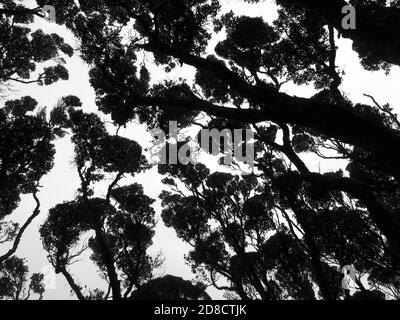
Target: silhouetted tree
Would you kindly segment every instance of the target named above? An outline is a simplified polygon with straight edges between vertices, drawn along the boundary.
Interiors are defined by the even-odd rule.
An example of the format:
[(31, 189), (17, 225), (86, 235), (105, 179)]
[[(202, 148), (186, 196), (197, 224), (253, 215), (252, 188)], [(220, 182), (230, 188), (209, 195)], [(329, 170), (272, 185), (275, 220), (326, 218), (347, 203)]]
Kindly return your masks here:
[[(25, 230), (40, 212), (40, 204), (38, 196), (40, 178), (51, 170), (55, 151), (53, 143), (55, 137), (61, 135), (60, 126), (53, 114), (48, 119), (45, 107), (39, 110), (37, 101), (28, 95), (16, 100), (6, 100), (2, 105), (0, 111), (0, 133), (2, 137), (0, 144), (0, 243), (14, 242), (8, 252), (0, 254), (0, 267), (9, 260), (12, 264), (19, 259), (10, 260), (12, 256), (16, 251)], [(1, 2), (0, 19), (0, 92), (4, 88), (8, 88), (14, 83), (36, 83), (40, 85), (49, 85), (61, 79), (68, 80), (68, 72), (64, 66), (66, 56), (72, 56), (74, 50), (57, 34), (46, 34), (41, 30), (33, 31), (29, 25), (33, 20), (34, 15), (43, 17), (40, 8), (28, 9), (16, 1), (8, 0)], [(21, 194), (32, 194), (36, 203), (36, 207), (23, 225), (10, 221), (5, 221), (18, 206)], [(47, 63), (43, 68), (39, 65), (46, 62), (53, 62), (52, 66)], [(33, 73), (37, 73), (36, 79), (32, 79)], [(21, 272), (20, 277), (25, 277)]]
[(14, 256), (5, 261), (0, 268), (0, 299), (13, 300), (27, 300), (31, 297), (31, 293), (36, 293), (41, 301), (45, 289), (43, 283), (44, 275), (39, 273), (33, 274), (31, 275), (30, 279), (27, 278), (29, 269), (24, 259), (21, 259)]
[[(314, 138), (323, 145), (318, 144), (319, 153), (335, 144), (340, 157), (357, 161), (352, 150), (361, 149), (373, 158), (364, 161), (364, 165), (398, 180), (400, 176), (398, 163), (400, 159), (393, 149), (400, 141), (397, 128), (383, 119), (396, 119), (390, 109), (372, 105), (368, 109), (355, 106), (339, 91), (342, 73), (335, 65), (336, 55), (335, 28), (339, 28), (336, 20), (321, 17), (319, 8), (328, 14), (334, 9), (335, 18), (341, 17), (341, 6), (345, 1), (333, 0), (325, 7), (317, 1), (297, 1), (304, 6), (294, 6), (288, 1), (277, 1), (281, 5), (278, 18), (271, 26), (259, 18), (237, 17), (232, 13), (216, 18), (220, 8), (219, 1), (151, 1), (130, 2), (122, 0), (88, 3), (79, 7), (71, 0), (58, 5), (59, 23), (65, 23), (82, 42), (82, 57), (93, 65), (91, 80), (98, 97), (97, 103), (102, 111), (111, 114), (116, 123), (123, 124), (137, 116), (142, 121), (152, 125), (159, 124), (158, 120), (179, 113), (180, 124), (186, 125), (192, 122), (198, 113), (204, 112), (213, 117), (219, 117), (251, 124), (269, 121), (285, 126), (289, 129), (309, 132), (293, 139)], [(334, 190), (340, 190), (361, 201), (368, 210), (373, 220), (387, 239), (394, 254), (400, 259), (400, 223), (396, 210), (386, 203), (384, 198), (375, 185), (362, 183), (352, 178), (325, 176), (311, 172), (298, 161), (294, 163), (305, 180)], [(144, 68), (138, 77), (136, 70), (137, 55), (145, 52), (152, 52), (156, 63), (162, 65), (169, 71), (180, 63), (194, 67), (199, 74), (193, 87), (183, 81), (169, 81), (149, 87), (149, 75)], [(360, 29), (354, 33), (358, 46), (367, 38), (382, 33), (374, 16), (377, 9), (385, 13), (385, 26), (394, 24), (391, 13), (397, 12), (397, 3), (390, 8), (384, 7), (383, 1), (371, 1), (365, 6), (359, 1), (353, 1), (367, 18), (373, 33)], [(321, 91), (316, 97), (307, 98), (293, 97), (279, 91), (281, 84), (291, 80), (300, 85), (312, 83)], [(215, 47), (216, 57), (206, 57), (204, 53), (213, 31), (210, 25), (218, 32), (224, 28), (227, 37)], [(135, 32), (127, 45), (123, 43), (120, 30), (131, 18), (135, 21)], [(388, 51), (382, 45), (371, 62), (377, 67), (387, 67), (378, 61), (379, 54)], [(369, 58), (364, 58), (364, 65), (370, 69)], [(291, 152), (289, 159), (293, 161), (297, 152)], [(371, 117), (370, 109), (378, 116)], [(368, 45), (373, 46), (374, 39)]]
[[(252, 129), (256, 134), (256, 167), (252, 175), (241, 177), (226, 173), (212, 173), (202, 164), (160, 167), (160, 173), (170, 175), (163, 181), (172, 187), (174, 193), (162, 192), (164, 222), (175, 229), (179, 237), (194, 247), (187, 259), (208, 283), (235, 293), (242, 298), (283, 299), (337, 299), (340, 295), (340, 267), (353, 263), (359, 272), (357, 298), (380, 299), (385, 294), (399, 296), (400, 239), (399, 201), (400, 155), (394, 151), (400, 143), (400, 123), (390, 106), (380, 104), (370, 95), (371, 105), (353, 104), (340, 89), (343, 73), (336, 65), (337, 37), (342, 35), (351, 39), (365, 69), (390, 71), (391, 64), (399, 64), (399, 1), (393, 1), (389, 6), (382, 0), (350, 1), (356, 8), (358, 24), (356, 30), (344, 30), (342, 24), (344, 0), (278, 0), (278, 18), (270, 24), (257, 17), (237, 16), (233, 11), (220, 16), (220, 1), (193, 0), (87, 1), (77, 5), (76, 1), (38, 0), (38, 5), (50, 4), (57, 6), (57, 22), (67, 25), (80, 42), (80, 56), (91, 66), (90, 81), (95, 90), (98, 108), (121, 126), (136, 118), (150, 127), (166, 129), (169, 120), (177, 120), (181, 129), (196, 125), (206, 128), (231, 128)], [(107, 279), (114, 299), (126, 298), (151, 278), (152, 262), (146, 251), (151, 242), (154, 223), (150, 200), (137, 185), (118, 187), (124, 175), (137, 173), (145, 167), (140, 147), (130, 140), (108, 134), (99, 116), (69, 108), (62, 104), (55, 110), (61, 122), (56, 134), (70, 130), (75, 148), (75, 163), (82, 183), (76, 201), (58, 205), (50, 211), (48, 220), (41, 230), (44, 245), (57, 272), (62, 272), (79, 298), (86, 298), (66, 268), (81, 251), (83, 233), (93, 233), (89, 245), (93, 259)], [(2, 27), (21, 35), (21, 42), (1, 41), (10, 53), (0, 67), (0, 79), (26, 82), (35, 63), (53, 59), (58, 51), (68, 55), (73, 52), (59, 37), (38, 31), (28, 38), (29, 30), (14, 25), (13, 21), (29, 22), (40, 11), (15, 5), (14, 1), (5, 1), (0, 13)], [(142, 54), (151, 53), (155, 63), (168, 73), (184, 64), (195, 68), (194, 80), (181, 78), (153, 83)], [(302, 158), (302, 153), (312, 153), (322, 159), (339, 159), (348, 161), (347, 170), (322, 174), (311, 171)], [(281, 93), (282, 86), (289, 81), (297, 85), (313, 84), (318, 93), (308, 99)], [(59, 65), (44, 70), (35, 82), (47, 84), (67, 77), (66, 69)], [(103, 197), (97, 196), (93, 186), (110, 174), (114, 176)], [(5, 240), (15, 237), (17, 226), (10, 224), (3, 227)], [(12, 212), (19, 198), (18, 192), (11, 191), (8, 211)], [(213, 49), (209, 47), (213, 33), (222, 33), (224, 37)], [(129, 39), (120, 33), (132, 20), (134, 24)], [(98, 291), (89, 293), (88, 298), (104, 298), (109, 296)], [(362, 276), (368, 276), (371, 291), (363, 287)], [(229, 285), (221, 287), (216, 277), (224, 277)], [(36, 53), (40, 42), (50, 49)], [(133, 219), (142, 211), (146, 213), (138, 220)], [(121, 293), (120, 274), (125, 294)]]
[[(399, 58), (400, 54), (399, 47), (399, 31), (400, 3), (397, 1), (390, 1), (390, 3), (380, 0), (365, 1), (359, 0), (352, 0), (348, 2), (341, 0), (331, 0), (325, 1), (323, 5), (321, 1), (307, 0), (278, 0), (277, 3), (289, 7), (297, 7), (305, 8), (323, 17), (326, 23), (336, 28), (341, 35), (354, 41), (353, 48), (360, 54), (363, 65), (373, 70), (389, 64), (400, 64)], [(357, 21), (355, 29), (344, 29), (342, 25), (342, 8), (350, 4), (354, 7), (357, 14)], [(259, 2), (256, 0), (249, 0), (249, 2)]]
[[(255, 298), (272, 299), (290, 298), (299, 299), (316, 299), (310, 281), (311, 274), (306, 254), (301, 246), (297, 245), (293, 237), (288, 232), (286, 227), (277, 222), (273, 208), (273, 196), (264, 192), (256, 176), (246, 176), (242, 178), (226, 173), (217, 173), (210, 174), (208, 169), (202, 164), (184, 166), (160, 166), (160, 173), (167, 173), (171, 176), (164, 179), (164, 183), (171, 186), (173, 193), (164, 191), (160, 196), (164, 207), (162, 215), (165, 224), (175, 229), (179, 237), (192, 246), (192, 250), (187, 257), (194, 270), (216, 288), (222, 288), (218, 283), (218, 278), (223, 277), (231, 285), (223, 289), (234, 292), (243, 299)], [(179, 178), (184, 184), (189, 194), (179, 188), (173, 178)]]
[[(25, 230), (40, 212), (40, 202), (37, 196), (40, 179), (52, 169), (55, 151), (54, 144), (55, 137), (63, 136), (63, 119), (60, 119), (56, 107), (47, 118), (46, 108), (37, 109), (37, 101), (27, 96), (20, 99), (7, 101), (4, 108), (0, 109), (0, 133), (2, 137), (0, 144), (0, 243), (13, 242), (12, 247), (4, 254), (0, 256), (0, 264), (14, 254)], [(36, 206), (33, 212), (21, 227), (16, 223), (4, 221), (18, 206), (21, 194), (32, 194), (36, 202)], [(63, 97), (63, 103), (67, 105), (72, 104), (81, 104), (75, 96)]]
[(149, 281), (137, 290), (132, 293), (130, 299), (135, 300), (209, 300), (211, 299), (204, 289), (206, 289), (200, 284), (193, 285), (191, 282), (175, 276), (167, 275), (160, 278), (157, 278)]
[[(159, 257), (153, 258), (148, 255), (147, 250), (151, 244), (155, 226), (154, 211), (151, 206), (154, 201), (145, 195), (142, 188), (138, 183), (121, 187), (117, 186), (126, 174), (132, 176), (147, 167), (141, 148), (136, 142), (122, 137), (109, 135), (106, 130), (104, 124), (97, 115), (84, 113), (80, 110), (60, 104), (60, 113), (64, 111), (66, 129), (70, 129), (72, 133), (72, 140), (75, 145), (75, 163), (81, 182), (78, 198), (74, 201), (58, 205), (50, 210), (48, 218), (40, 230), (44, 247), (48, 253), (49, 260), (55, 268), (56, 273), (62, 273), (79, 299), (86, 299), (80, 288), (66, 268), (89, 247), (92, 252), (91, 258), (109, 284), (113, 299), (120, 299), (129, 295), (133, 288), (138, 288), (153, 275), (152, 270), (160, 264)], [(111, 183), (106, 189), (105, 197), (95, 197), (94, 187), (110, 175), (114, 176)], [(88, 243), (84, 245), (82, 238), (85, 234), (90, 236)], [(104, 299), (109, 295), (103, 294)], [(121, 290), (125, 289), (124, 295)]]
[[(34, 16), (44, 17), (41, 13), (41, 8), (29, 9), (17, 1), (9, 0), (2, 1), (0, 11), (0, 42), (1, 46), (0, 69), (0, 78), (1, 86), (11, 82), (28, 83), (36, 83), (40, 85), (49, 85), (61, 79), (67, 81), (69, 77), (67, 69), (64, 67), (65, 61), (65, 57), (71, 57), (73, 54), (73, 48), (64, 42), (63, 38), (56, 34), (46, 34), (40, 29), (33, 32), (29, 24), (34, 21)], [(53, 65), (42, 68), (42, 70), (37, 70), (37, 67), (43, 62), (53, 62)], [(32, 73), (39, 74), (32, 80)]]

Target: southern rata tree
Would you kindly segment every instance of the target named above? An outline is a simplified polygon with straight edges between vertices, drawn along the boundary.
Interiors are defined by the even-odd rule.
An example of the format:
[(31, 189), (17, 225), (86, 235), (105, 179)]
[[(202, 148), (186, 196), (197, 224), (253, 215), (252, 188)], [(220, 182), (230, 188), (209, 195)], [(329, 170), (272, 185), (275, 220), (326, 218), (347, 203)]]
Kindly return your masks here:
[[(196, 165), (161, 167), (159, 172), (170, 175), (163, 180), (174, 192), (165, 191), (160, 195), (164, 209), (162, 215), (165, 225), (174, 228), (178, 236), (193, 247), (186, 259), (199, 276), (218, 289), (225, 289), (229, 297), (233, 297), (232, 293), (243, 299), (261, 298), (274, 300), (287, 298), (300, 299), (315, 299), (311, 278), (311, 266), (303, 247), (297, 244), (294, 237), (290, 235), (286, 226), (280, 223), (273, 209), (275, 205), (273, 195), (264, 191), (256, 176), (245, 176), (241, 178), (228, 173), (211, 173), (203, 164)], [(185, 190), (179, 189), (175, 178), (185, 182)], [(221, 278), (228, 282), (228, 286), (221, 285)]]
[[(2, 87), (7, 87), (13, 83), (36, 83), (40, 85), (49, 85), (59, 80), (68, 80), (69, 77), (68, 72), (64, 65), (66, 61), (64, 57), (71, 57), (73, 54), (73, 48), (64, 42), (63, 38), (56, 34), (47, 34), (40, 29), (33, 31), (29, 24), (34, 21), (35, 16), (42, 17), (41, 8), (30, 9), (26, 8), (16, 1), (11, 0), (1, 1), (0, 16), (0, 81)], [(52, 62), (52, 66), (41, 67), (40, 64), (46, 62)], [(41, 69), (38, 70), (39, 65)]]
[[(63, 39), (56, 34), (46, 34), (41, 30), (32, 30), (28, 23), (33, 22), (34, 15), (41, 16), (40, 9), (28, 10), (15, 1), (1, 1), (0, 14), (0, 89), (2, 101), (0, 111), (0, 131), (2, 138), (0, 144), (0, 242), (3, 251), (11, 241), (11, 247), (5, 252), (0, 252), (0, 267), (2, 287), (1, 298), (23, 299), (30, 296), (32, 290), (42, 296), (41, 278), (39, 274), (33, 275), (30, 287), (26, 290), (28, 268), (23, 260), (14, 256), (25, 230), (40, 213), (40, 202), (38, 196), (40, 189), (39, 180), (52, 169), (55, 150), (53, 143), (56, 137), (60, 135), (60, 126), (53, 112), (49, 119), (45, 108), (40, 109), (36, 100), (29, 96), (24, 96), (18, 99), (9, 100), (9, 91), (14, 83), (36, 83), (40, 85), (50, 85), (59, 80), (68, 80), (68, 72), (63, 65), (66, 61), (63, 57), (72, 56), (73, 50)], [(7, 220), (17, 207), (22, 194), (32, 194), (37, 205), (22, 226), (15, 222)], [(46, 62), (46, 66), (38, 68), (40, 64)]]
[[(147, 167), (141, 148), (136, 142), (122, 137), (109, 135), (104, 124), (97, 115), (84, 113), (80, 110), (61, 103), (57, 110), (63, 120), (64, 130), (72, 131), (72, 140), (75, 146), (75, 163), (81, 182), (80, 194), (75, 201), (60, 204), (50, 210), (48, 218), (40, 230), (44, 247), (48, 253), (49, 260), (55, 268), (56, 273), (62, 273), (79, 299), (87, 299), (68, 271), (68, 266), (89, 247), (92, 252), (91, 259), (96, 263), (102, 275), (108, 281), (113, 299), (120, 299), (125, 288), (124, 297), (128, 296), (134, 287), (138, 288), (143, 282), (152, 277), (152, 271), (159, 263), (158, 259), (153, 259), (146, 252), (151, 244), (155, 226), (154, 211), (151, 206), (153, 200), (144, 195), (142, 187), (136, 184), (119, 187), (118, 183), (127, 175), (134, 175)], [(94, 186), (113, 175), (112, 181), (106, 189), (104, 197), (96, 197)], [(91, 236), (87, 243), (81, 240), (85, 234)], [(88, 295), (101, 295), (99, 290)], [(104, 293), (102, 297), (107, 298), (109, 294)], [(122, 274), (120, 279), (118, 273)]]
[[(175, 229), (179, 237), (192, 246), (192, 250), (187, 257), (187, 261), (203, 280), (219, 289), (234, 293), (243, 299), (255, 298), (272, 299), (313, 299), (320, 297), (329, 300), (338, 299), (342, 295), (340, 271), (345, 265), (353, 264), (358, 272), (355, 282), (358, 298), (378, 299), (387, 295), (397, 299), (399, 270), (395, 257), (377, 228), (361, 205), (339, 192), (333, 192), (303, 181), (299, 173), (291, 170), (289, 165), (268, 150), (263, 151), (259, 143), (257, 165), (261, 171), (259, 176), (237, 176), (227, 173), (211, 173), (203, 164), (160, 166), (160, 173), (168, 176), (162, 181), (171, 188), (173, 192), (165, 191), (160, 195), (164, 209), (162, 215), (165, 224)], [(224, 286), (218, 280), (222, 277), (230, 285)], [(340, 172), (329, 175), (340, 175)]]
[(29, 269), (24, 260), (14, 256), (13, 256), (5, 261), (0, 270), (0, 299), (15, 300), (27, 300), (31, 298), (31, 294), (35, 293), (38, 297), (41, 301), (45, 290), (43, 282), (44, 277), (43, 274), (36, 273), (32, 274), (29, 283), (27, 278)]
[[(145, 195), (139, 183), (121, 185), (124, 178), (133, 176), (149, 167), (139, 144), (126, 138), (109, 134), (99, 116), (85, 113), (81, 110), (62, 103), (55, 109), (63, 121), (63, 131), (72, 133), (72, 141), (75, 146), (75, 163), (81, 182), (78, 197), (73, 201), (58, 204), (50, 210), (46, 221), (40, 229), (43, 245), (48, 254), (48, 258), (56, 272), (64, 276), (73, 291), (79, 299), (126, 299), (130, 297), (152, 298), (152, 290), (161, 290), (164, 286), (173, 287), (180, 292), (188, 299), (196, 295), (200, 297), (205, 295), (201, 285), (192, 287), (185, 281), (176, 281), (172, 278), (154, 279), (154, 272), (162, 263), (162, 255), (150, 256), (149, 251), (155, 231), (155, 212), (152, 206), (154, 200)], [(90, 258), (98, 268), (100, 275), (108, 284), (108, 291), (104, 292), (97, 288), (86, 292), (71, 274), (69, 267), (87, 250), (91, 250)], [(105, 183), (111, 176), (111, 183), (104, 187)]]
[(166, 276), (148, 281), (148, 282), (138, 289), (133, 292), (130, 298), (133, 300), (210, 300), (209, 295), (205, 291), (204, 285), (198, 283), (194, 285), (189, 281), (182, 278), (170, 275), (166, 275)]
[[(36, 101), (32, 98), (27, 96), (20, 99), (7, 101), (0, 111), (0, 132), (2, 136), (0, 145), (0, 244), (5, 248), (11, 243), (9, 249), (0, 255), (0, 271), (4, 271), (1, 280), (7, 282), (9, 286), (18, 283), (18, 287), (14, 287), (15, 297), (20, 299), (28, 268), (22, 260), (14, 256), (21, 240), (26, 230), (32, 222), (40, 213), (40, 202), (38, 194), (40, 190), (40, 179), (52, 169), (55, 151), (54, 140), (63, 135), (62, 124), (56, 109), (47, 117), (45, 108), (39, 109)], [(22, 194), (31, 194), (35, 201), (36, 205), (33, 211), (28, 217), (21, 227), (17, 222), (7, 220), (18, 206)], [(21, 280), (16, 282), (10, 281), (4, 274), (10, 266), (15, 266), (15, 272)], [(70, 104), (77, 100), (76, 97), (69, 96), (63, 98), (63, 104)], [(9, 293), (3, 296), (10, 296)]]
[[(321, 6), (314, 1), (276, 1), (280, 5), (278, 18), (271, 26), (260, 18), (239, 17), (232, 13), (219, 17), (220, 1), (126, 1), (122, 0), (89, 2), (81, 3), (79, 8), (73, 0), (56, 4), (59, 21), (66, 24), (81, 41), (82, 58), (92, 65), (91, 81), (97, 93), (99, 109), (111, 114), (116, 123), (123, 124), (137, 116), (142, 121), (152, 125), (176, 117), (182, 125), (188, 125), (201, 113), (250, 124), (272, 122), (280, 125), (280, 129), (296, 130), (299, 135), (292, 139), (312, 141), (318, 154), (323, 155), (324, 150), (334, 148), (340, 157), (364, 166), (397, 181), (400, 176), (398, 163), (400, 158), (393, 150), (400, 142), (395, 115), (388, 106), (373, 105), (367, 106), (353, 105), (340, 90), (343, 72), (336, 67), (336, 40), (339, 28), (335, 20), (320, 15), (319, 10)], [(332, 190), (340, 190), (363, 203), (391, 247), (393, 254), (400, 258), (400, 224), (396, 208), (387, 203), (377, 185), (351, 178), (323, 176), (310, 171), (297, 160), (294, 153), (290, 152), (290, 159), (301, 173), (303, 179), (311, 183), (322, 184)], [(144, 66), (138, 76), (138, 55), (144, 52), (153, 53), (155, 63), (166, 67), (166, 72), (184, 63), (195, 68), (201, 80), (189, 85), (184, 79), (149, 86), (149, 76)], [(368, 51), (363, 63), (366, 68), (388, 68), (388, 64), (376, 62), (385, 59), (381, 50), (369, 54), (368, 48), (378, 46), (373, 39), (368, 41), (375, 33), (363, 32), (361, 28), (351, 36), (358, 40), (356, 46)], [(369, 1), (367, 6), (355, 0), (356, 10), (362, 11), (367, 18), (380, 11), (385, 12), (384, 19), (388, 25), (394, 25), (398, 4), (386, 7), (383, 1)], [(300, 86), (313, 83), (319, 92), (315, 97), (299, 98), (280, 92), (281, 85), (289, 80)], [(215, 46), (216, 56), (207, 56), (206, 49), (213, 32), (225, 31), (226, 38)], [(128, 42), (121, 37), (120, 30), (134, 20), (134, 32)], [(369, 18), (368, 23), (372, 28), (379, 24), (375, 19)], [(344, 1), (331, 0), (335, 8)]]
[[(126, 125), (135, 118), (151, 127), (167, 127), (168, 120), (177, 120), (181, 128), (197, 125), (208, 128), (219, 127), (251, 128), (256, 133), (257, 147), (255, 181), (250, 183), (257, 184), (257, 205), (266, 206), (272, 202), (273, 210), (261, 210), (254, 228), (263, 228), (258, 249), (248, 252), (249, 230), (230, 219), (252, 220), (251, 212), (246, 211), (246, 200), (240, 188), (218, 194), (218, 185), (210, 186), (216, 176), (233, 184), (247, 180), (234, 176), (210, 175), (205, 167), (192, 166), (164, 171), (179, 179), (193, 195), (189, 197), (184, 194), (163, 195), (164, 202), (172, 207), (165, 219), (185, 241), (210, 241), (197, 252), (210, 277), (217, 272), (232, 283), (227, 288), (243, 298), (279, 299), (284, 297), (337, 299), (340, 276), (338, 269), (346, 263), (354, 263), (360, 272), (368, 274), (371, 287), (398, 295), (400, 258), (400, 223), (398, 198), (400, 177), (400, 154), (394, 151), (400, 145), (399, 122), (390, 105), (380, 105), (372, 96), (370, 105), (352, 103), (340, 89), (345, 72), (336, 66), (337, 36), (350, 37), (365, 69), (390, 71), (391, 64), (399, 64), (399, 1), (393, 1), (388, 6), (384, 0), (352, 1), (358, 15), (358, 27), (354, 30), (345, 30), (341, 27), (343, 0), (278, 0), (278, 18), (271, 25), (260, 18), (236, 15), (232, 12), (220, 16), (221, 4), (219, 0), (154, 0), (132, 1), (123, 0), (75, 1), (38, 0), (38, 5), (50, 4), (57, 6), (57, 23), (64, 23), (81, 42), (80, 55), (91, 67), (90, 78), (97, 95), (96, 101), (100, 110), (110, 115), (117, 125)], [(112, 191), (124, 173), (119, 171), (128, 162), (121, 162), (116, 156), (124, 158), (131, 142), (117, 137), (104, 136), (104, 131), (95, 116), (76, 112), (71, 114), (71, 123), (83, 116), (96, 129), (82, 132), (72, 126), (76, 148), (76, 163), (82, 184), (80, 197), (71, 206), (96, 206), (97, 219), (73, 224), (77, 232), (71, 240), (73, 245), (81, 233), (90, 230), (96, 234), (90, 245), (95, 259), (107, 274), (114, 299), (122, 296), (113, 260), (113, 243), (104, 230), (110, 222)], [(154, 84), (142, 56), (152, 54), (154, 63), (169, 72), (184, 64), (195, 68), (194, 82), (187, 79), (167, 80)], [(348, 161), (345, 171), (324, 174), (311, 171), (301, 155), (307, 151), (323, 159), (339, 159)], [(104, 178), (98, 170), (115, 174), (116, 183), (110, 185), (104, 198), (94, 198), (90, 185)], [(318, 93), (302, 99), (282, 92), (282, 85), (289, 81), (299, 86), (313, 84)], [(25, 8), (15, 8), (11, 0), (0, 11), (6, 25), (12, 19), (23, 19), (35, 13)], [(216, 258), (226, 253), (223, 268), (218, 269), (203, 260), (208, 248), (213, 249)], [(367, 294), (360, 277), (357, 282), (360, 292), (357, 297), (380, 297), (380, 294)], [(286, 223), (264, 224), (276, 210)], [(213, 36), (218, 33), (224, 38), (213, 49), (209, 46)], [(215, 193), (218, 201), (204, 208), (205, 198)], [(281, 265), (275, 261), (280, 251), (288, 262)], [(123, 37), (121, 29), (132, 25), (130, 37)], [(197, 217), (173, 217), (186, 210)], [(68, 49), (57, 39), (58, 48), (68, 54)], [(309, 290), (310, 283), (318, 285), (318, 294)], [(209, 225), (210, 216), (220, 224), (220, 230), (213, 224)], [(260, 259), (272, 259), (273, 263), (259, 264)], [(185, 231), (180, 224), (190, 227), (186, 219), (195, 224)], [(122, 210), (125, 205), (115, 198)], [(19, 77), (27, 76), (24, 68)], [(111, 147), (114, 152), (103, 152)], [(365, 241), (372, 244), (366, 248)]]

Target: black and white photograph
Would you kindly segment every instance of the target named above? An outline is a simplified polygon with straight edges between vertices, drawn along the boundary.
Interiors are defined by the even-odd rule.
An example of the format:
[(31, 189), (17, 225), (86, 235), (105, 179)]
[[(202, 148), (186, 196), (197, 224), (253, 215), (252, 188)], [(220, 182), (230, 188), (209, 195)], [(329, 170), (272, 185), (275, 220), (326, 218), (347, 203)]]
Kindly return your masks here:
[(400, 300), (400, 115), (400, 0), (0, 0), (0, 306), (46, 305), (54, 301), (69, 301), (68, 310), (76, 304), (109, 305), (143, 306), (150, 319), (261, 319), (250, 311), (255, 307), (262, 314), (275, 303), (282, 310), (295, 301), (313, 306), (325, 301), (344, 306), (360, 301), (391, 301)]

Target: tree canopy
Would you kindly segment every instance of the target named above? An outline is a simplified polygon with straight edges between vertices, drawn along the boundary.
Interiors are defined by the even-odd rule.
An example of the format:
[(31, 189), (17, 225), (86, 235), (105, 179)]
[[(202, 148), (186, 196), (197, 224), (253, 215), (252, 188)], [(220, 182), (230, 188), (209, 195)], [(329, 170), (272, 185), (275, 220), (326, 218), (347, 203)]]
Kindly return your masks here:
[[(5, 101), (0, 112), (0, 180), (0, 242), (14, 242), (13, 248), (0, 259), (0, 268), (6, 275), (0, 278), (5, 284), (0, 297), (19, 298), (29, 295), (29, 289), (42, 296), (40, 275), (35, 274), (27, 286), (27, 266), (14, 254), (24, 230), (39, 212), (39, 181), (53, 166), (55, 137), (69, 136), (74, 146), (74, 165), (81, 184), (75, 200), (56, 205), (50, 210), (40, 232), (43, 245), (56, 272), (63, 275), (79, 299), (208, 299), (207, 285), (224, 291), (227, 298), (264, 299), (336, 300), (342, 297), (341, 269), (352, 264), (357, 270), (354, 299), (400, 298), (400, 217), (399, 213), (400, 153), (396, 152), (400, 142), (400, 123), (392, 105), (380, 103), (367, 93), (370, 104), (362, 104), (351, 100), (341, 88), (347, 71), (337, 65), (338, 41), (341, 36), (350, 39), (364, 69), (370, 72), (382, 70), (388, 73), (400, 65), (400, 1), (368, 0), (276, 0), (277, 18), (270, 23), (259, 17), (222, 12), (223, 0), (121, 0), (73, 1), (37, 0), (38, 9), (27, 8), (16, 1), (8, 0), (0, 4), (0, 84), (7, 86), (12, 82), (50, 85), (69, 76), (64, 61), (75, 52), (59, 35), (30, 30), (29, 23), (41, 15), (40, 6), (53, 5), (57, 12), (57, 23), (65, 25), (79, 42), (79, 56), (89, 67), (90, 84), (95, 90), (98, 114), (87, 112), (77, 96), (64, 96), (48, 115), (31, 96)], [(206, 164), (159, 164), (158, 171), (166, 190), (160, 194), (163, 223), (192, 248), (185, 258), (200, 282), (195, 284), (174, 276), (156, 277), (155, 272), (162, 262), (161, 257), (149, 254), (156, 225), (155, 200), (146, 195), (142, 185), (124, 180), (150, 169), (145, 152), (136, 141), (109, 132), (102, 117), (110, 117), (116, 128), (134, 126), (135, 120), (151, 129), (160, 128), (167, 131), (169, 121), (177, 121), (179, 129), (248, 129), (254, 131), (255, 167), (250, 175), (238, 175), (235, 170), (242, 165), (240, 158), (232, 165), (213, 172)], [(70, 266), (87, 251), (109, 287), (108, 292), (85, 290), (70, 273)], [(34, 195), (37, 206), (22, 229), (15, 223), (2, 221), (17, 208), (21, 194)], [(304, 154), (320, 160), (343, 160), (347, 165), (331, 172), (313, 172)], [(288, 82), (298, 87), (313, 86), (316, 93), (306, 98), (287, 94), (283, 88)], [(344, 29), (342, 7), (353, 5), (357, 14), (356, 29)], [(193, 74), (171, 77), (183, 66), (190, 66)], [(160, 70), (161, 81), (153, 81), (154, 66)], [(262, 0), (242, 0), (246, 2), (263, 4)], [(178, 137), (177, 145), (187, 142)]]

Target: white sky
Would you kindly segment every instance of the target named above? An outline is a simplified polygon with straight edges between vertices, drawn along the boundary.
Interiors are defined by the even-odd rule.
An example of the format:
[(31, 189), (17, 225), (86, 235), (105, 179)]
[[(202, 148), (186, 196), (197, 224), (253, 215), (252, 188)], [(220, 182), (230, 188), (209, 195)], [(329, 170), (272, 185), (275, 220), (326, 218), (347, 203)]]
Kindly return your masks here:
[[(48, 210), (57, 204), (74, 199), (79, 185), (79, 179), (72, 164), (73, 152), (73, 146), (67, 137), (56, 141), (56, 148), (55, 165), (51, 172), (41, 180), (42, 189), (38, 196), (41, 201), (41, 213), (26, 231), (16, 254), (27, 259), (31, 272), (40, 272), (48, 263), (39, 237), (38, 228), (45, 220)], [(362, 69), (358, 61), (357, 54), (351, 48), (351, 41), (342, 39), (338, 43), (339, 47), (337, 65), (345, 70), (344, 80), (341, 88), (350, 98), (353, 102), (370, 103), (362, 94), (366, 93), (372, 95), (382, 104), (389, 103), (395, 108), (400, 105), (400, 98), (397, 92), (399, 88), (400, 72), (399, 67), (394, 67), (388, 77), (382, 71), (376, 72), (368, 72)], [(48, 87), (40, 87), (36, 85), (15, 85), (9, 97), (15, 99), (29, 94), (38, 101), (40, 106), (53, 107), (60, 97), (71, 94), (77, 96), (83, 101), (83, 108), (85, 112), (97, 112), (94, 90), (90, 87), (88, 73), (88, 66), (75, 54), (72, 58), (67, 59), (67, 67), (71, 78), (67, 81), (60, 81)], [(155, 206), (158, 222), (152, 252), (162, 251), (166, 261), (158, 274), (172, 274), (188, 279), (194, 278), (189, 267), (185, 264), (184, 256), (188, 251), (189, 247), (180, 241), (176, 236), (173, 229), (169, 229), (164, 226), (160, 217), (161, 208), (158, 196), (162, 190), (161, 177), (156, 173), (157, 167), (148, 172), (137, 176), (134, 180), (142, 184), (147, 195), (157, 200)], [(250, 16), (263, 16), (266, 21), (272, 22), (276, 15), (276, 8), (272, 0), (255, 5), (247, 4), (234, 0), (225, 0), (224, 12), (232, 10), (237, 14), (244, 14)], [(99, 280), (96, 269), (88, 259), (83, 259), (71, 268), (71, 272), (78, 283), (85, 285), (92, 289), (97, 288), (106, 289), (103, 281)], [(121, 129), (119, 134), (140, 142), (143, 147), (149, 147), (150, 136), (143, 127), (136, 124), (130, 124), (127, 129)], [(75, 299), (74, 295), (70, 296), (70, 288), (62, 276), (57, 276), (55, 289), (46, 291), (44, 299)], [(23, 223), (32, 212), (36, 204), (30, 196), (23, 196), (19, 208), (9, 217), (16, 221)], [(67, 42), (76, 48), (76, 43), (65, 27), (41, 21), (36, 21), (35, 26), (49, 33), (55, 32), (64, 37)], [(315, 161), (313, 157), (302, 155), (313, 171), (326, 171), (335, 170), (344, 164), (339, 162), (323, 161)], [(282, 90), (289, 94), (305, 97), (309, 97), (315, 93), (313, 87), (296, 87), (287, 83)], [(192, 68), (184, 67), (175, 73), (183, 77), (192, 76)], [(208, 291), (213, 298), (222, 298), (223, 293), (210, 288)], [(32, 0), (24, 1), (28, 7), (34, 7), (36, 3)], [(210, 49), (214, 47), (218, 39), (213, 39)], [(6, 248), (2, 245), (0, 252), (5, 252)]]

